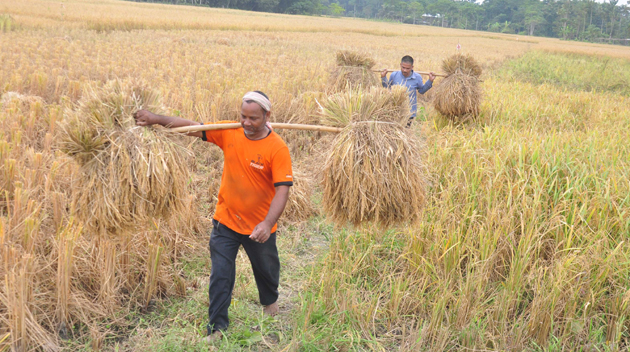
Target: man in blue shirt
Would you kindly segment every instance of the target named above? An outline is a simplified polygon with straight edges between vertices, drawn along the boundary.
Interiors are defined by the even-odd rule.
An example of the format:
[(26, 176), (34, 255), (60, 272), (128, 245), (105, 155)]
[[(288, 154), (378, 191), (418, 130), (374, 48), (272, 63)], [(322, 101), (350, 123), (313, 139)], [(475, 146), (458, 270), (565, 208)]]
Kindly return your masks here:
[(406, 55), (402, 59), (400, 65), (401, 71), (396, 71), (391, 73), (389, 80), (386, 79), (387, 71), (385, 68), (381, 73), (383, 87), (389, 88), (393, 85), (401, 85), (406, 87), (408, 91), (412, 114), (408, 123), (407, 126), (410, 126), (417, 113), (417, 95), (416, 91), (423, 94), (430, 89), (435, 78), (435, 74), (430, 72), (428, 81), (424, 85), (421, 75), (413, 71), (413, 65), (414, 61), (411, 56)]

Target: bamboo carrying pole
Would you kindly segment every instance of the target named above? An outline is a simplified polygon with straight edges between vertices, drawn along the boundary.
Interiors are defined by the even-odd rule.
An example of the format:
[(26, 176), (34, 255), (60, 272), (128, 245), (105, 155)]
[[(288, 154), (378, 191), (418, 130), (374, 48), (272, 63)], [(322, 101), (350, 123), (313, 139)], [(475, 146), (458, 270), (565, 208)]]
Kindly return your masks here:
[[(429, 72), (419, 71), (413, 71), (419, 74), (428, 75), (429, 75)], [(439, 73), (441, 74), (433, 74), (437, 77), (447, 77), (450, 75), (443, 74)], [(395, 70), (387, 69), (387, 72), (394, 72), (398, 70)], [(371, 70), (374, 72), (382, 72), (382, 70)], [(484, 80), (477, 80), (480, 82), (484, 82)]]
[[(219, 124), (196, 125), (173, 128), (172, 127), (171, 132), (182, 133), (199, 132), (213, 130), (236, 129), (242, 127), (240, 123), (221, 123)], [(300, 124), (278, 123), (270, 123), (271, 127), (274, 129), (287, 129), (304, 130), (339, 133), (344, 129), (342, 128), (316, 125)]]
[[(430, 73), (431, 72), (417, 71), (413, 71), (416, 73), (423, 75), (429, 75)], [(438, 77), (448, 77), (448, 75), (439, 73), (435, 73), (434, 75)], [(397, 70), (387, 69), (386, 71), (389, 72), (394, 72), (399, 70)], [(377, 72), (379, 73), (383, 71), (384, 70), (372, 70), (373, 72)]]

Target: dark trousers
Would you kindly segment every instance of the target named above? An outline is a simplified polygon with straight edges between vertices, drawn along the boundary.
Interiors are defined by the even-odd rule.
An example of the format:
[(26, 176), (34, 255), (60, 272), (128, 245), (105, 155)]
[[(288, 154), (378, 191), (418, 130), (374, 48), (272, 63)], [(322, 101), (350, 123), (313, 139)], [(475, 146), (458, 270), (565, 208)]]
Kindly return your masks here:
[(212, 262), (209, 291), (209, 322), (207, 329), (209, 334), (217, 330), (225, 330), (229, 327), (228, 309), (230, 305), (235, 281), (235, 260), (240, 246), (243, 246), (250, 260), (259, 293), (259, 297), (261, 305), (269, 305), (277, 301), (278, 297), (279, 274), (280, 266), (276, 242), (276, 233), (274, 232), (265, 243), (258, 243), (250, 240), (249, 236), (240, 234), (213, 219), (213, 228), (210, 240), (211, 264)]
[(408, 121), (406, 125), (406, 128), (409, 128), (412, 124), (415, 117), (416, 116), (411, 116)]

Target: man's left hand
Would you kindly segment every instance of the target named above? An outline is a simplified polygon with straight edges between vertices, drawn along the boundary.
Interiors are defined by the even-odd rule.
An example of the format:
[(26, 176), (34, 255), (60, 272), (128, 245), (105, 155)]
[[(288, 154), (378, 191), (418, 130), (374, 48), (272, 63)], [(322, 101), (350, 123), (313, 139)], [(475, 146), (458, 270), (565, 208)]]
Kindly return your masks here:
[(429, 79), (432, 83), (435, 80), (436, 76), (434, 72), (430, 72), (429, 75)]
[(264, 243), (269, 239), (271, 232), (272, 225), (269, 225), (265, 220), (257, 225), (249, 236), (252, 241), (259, 243)]

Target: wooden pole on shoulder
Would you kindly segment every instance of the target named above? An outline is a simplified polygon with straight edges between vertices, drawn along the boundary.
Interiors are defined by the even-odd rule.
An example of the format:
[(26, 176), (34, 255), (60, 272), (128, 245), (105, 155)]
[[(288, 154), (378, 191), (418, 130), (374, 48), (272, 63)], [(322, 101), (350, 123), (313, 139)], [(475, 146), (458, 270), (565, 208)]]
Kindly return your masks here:
[[(173, 128), (169, 130), (178, 133), (185, 133), (207, 131), (213, 130), (236, 129), (242, 127), (240, 123), (219, 123), (217, 124), (196, 125)], [(340, 132), (344, 129), (342, 128), (317, 125), (300, 124), (278, 123), (271, 123), (271, 127), (274, 129), (286, 129), (303, 130), (327, 132), (331, 132), (336, 133)]]

